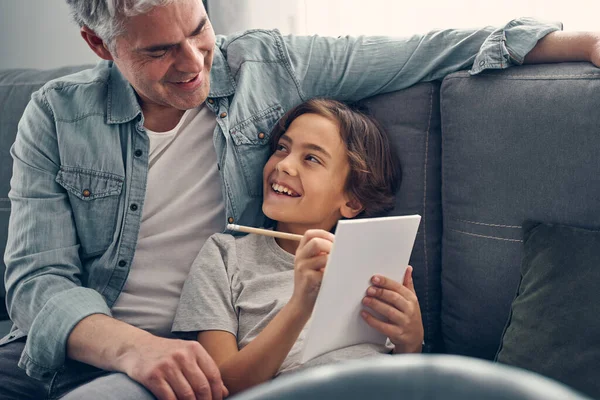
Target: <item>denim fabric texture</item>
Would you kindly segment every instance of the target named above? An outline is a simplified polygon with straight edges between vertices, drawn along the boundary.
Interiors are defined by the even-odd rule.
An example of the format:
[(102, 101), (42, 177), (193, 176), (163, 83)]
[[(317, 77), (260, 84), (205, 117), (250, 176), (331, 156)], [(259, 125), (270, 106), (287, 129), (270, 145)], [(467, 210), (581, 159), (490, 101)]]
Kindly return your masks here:
[[(8, 312), (16, 327), (0, 344), (27, 335), (28, 339), (19, 364), (32, 377), (48, 379), (64, 364), (66, 342), (70, 332), (81, 319), (97, 312), (108, 315), (125, 282), (135, 250), (145, 192), (147, 173), (148, 138), (143, 127), (144, 119), (133, 90), (111, 62), (101, 62), (95, 68), (50, 82), (34, 94), (20, 122), (17, 137), (11, 151), (14, 164), (9, 196), (12, 208), (5, 257)], [(277, 31), (252, 31), (229, 37), (218, 37), (211, 77), (211, 88), (207, 105), (217, 116), (214, 144), (221, 173), (223, 194), (228, 222), (259, 226), (265, 221), (261, 211), (261, 169), (269, 154), (268, 144), (271, 128), (286, 110), (309, 98), (323, 96), (350, 101), (409, 87), (420, 81), (440, 79), (451, 72), (469, 67), (476, 58), (484, 62), (474, 67), (473, 74), (487, 67), (488, 60), (496, 60), (503, 68), (518, 62), (525, 56), (509, 49), (529, 51), (543, 35), (561, 28), (560, 24), (546, 24), (523, 18), (499, 29), (489, 28), (471, 31), (445, 31), (403, 39), (377, 37), (335, 38), (281, 36)]]

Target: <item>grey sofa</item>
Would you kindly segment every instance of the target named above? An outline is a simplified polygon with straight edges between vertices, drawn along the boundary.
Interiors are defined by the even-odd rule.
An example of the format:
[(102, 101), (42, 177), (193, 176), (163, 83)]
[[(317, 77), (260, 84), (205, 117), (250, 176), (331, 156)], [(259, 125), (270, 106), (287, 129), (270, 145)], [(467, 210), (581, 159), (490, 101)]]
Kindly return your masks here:
[[(600, 228), (600, 165), (597, 161), (600, 138), (597, 130), (600, 125), (600, 71), (587, 62), (517, 67), (503, 71), (491, 71), (472, 77), (465, 71), (450, 75), (441, 82), (422, 83), (402, 91), (381, 95), (362, 101), (385, 126), (400, 154), (403, 166), (403, 179), (393, 214), (419, 214), (423, 217), (411, 260), (414, 270), (416, 288), (421, 304), (426, 337), (425, 352), (458, 354), (493, 360), (495, 356), (519, 281), (522, 250), (522, 223), (529, 219), (593, 228)], [(7, 199), (12, 161), (8, 151), (17, 130), (17, 123), (31, 93), (48, 80), (82, 68), (75, 67), (48, 71), (18, 70), (0, 72), (0, 253), (4, 250), (10, 205)]]

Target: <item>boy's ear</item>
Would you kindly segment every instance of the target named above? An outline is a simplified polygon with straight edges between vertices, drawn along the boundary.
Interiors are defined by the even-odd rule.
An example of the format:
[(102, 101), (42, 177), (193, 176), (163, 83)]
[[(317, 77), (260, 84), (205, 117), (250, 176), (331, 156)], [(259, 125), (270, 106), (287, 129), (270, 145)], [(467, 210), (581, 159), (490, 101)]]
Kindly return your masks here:
[(102, 59), (112, 61), (113, 57), (108, 48), (107, 44), (92, 30), (86, 26), (82, 26), (80, 30), (81, 35), (91, 49)]
[(356, 217), (358, 214), (364, 210), (364, 208), (360, 202), (359, 202), (355, 199), (351, 199), (342, 206), (341, 213), (343, 217), (348, 219)]

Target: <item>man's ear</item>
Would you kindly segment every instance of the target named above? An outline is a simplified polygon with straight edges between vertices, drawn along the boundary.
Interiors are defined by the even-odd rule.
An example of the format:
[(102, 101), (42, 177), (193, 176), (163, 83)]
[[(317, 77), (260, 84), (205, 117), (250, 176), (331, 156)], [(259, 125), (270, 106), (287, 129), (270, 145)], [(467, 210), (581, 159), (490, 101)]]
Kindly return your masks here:
[(93, 31), (84, 25), (80, 30), (81, 35), (91, 49), (101, 58), (105, 60), (113, 60), (113, 56), (108, 49), (108, 45)]
[(364, 210), (364, 208), (360, 202), (359, 202), (355, 199), (351, 199), (343, 205), (341, 209), (341, 213), (343, 217), (348, 219), (356, 217), (358, 214)]

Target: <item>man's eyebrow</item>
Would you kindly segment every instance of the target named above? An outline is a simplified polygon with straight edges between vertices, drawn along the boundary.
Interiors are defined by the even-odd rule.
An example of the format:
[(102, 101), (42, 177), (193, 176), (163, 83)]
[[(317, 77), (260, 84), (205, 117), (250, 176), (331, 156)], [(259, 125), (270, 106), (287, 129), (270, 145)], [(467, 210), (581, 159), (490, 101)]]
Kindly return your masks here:
[[(158, 44), (142, 48), (137, 49), (137, 51), (146, 52), (150, 53), (169, 49), (178, 45), (178, 43), (164, 43)], [(199, 34), (203, 29), (208, 21), (206, 14), (200, 21), (198, 25), (195, 29), (189, 36), (195, 36)]]
[[(302, 148), (312, 150), (320, 153), (328, 158), (331, 158), (331, 156), (329, 152), (328, 152), (323, 148), (322, 147), (312, 143), (302, 144)], [(280, 140), (287, 142), (291, 145), (293, 144), (293, 140), (288, 135), (284, 134), (280, 137)]]

